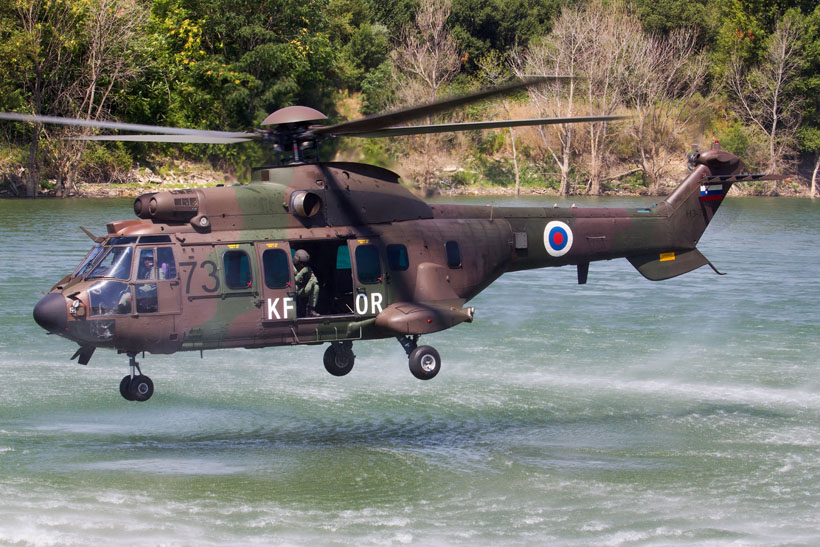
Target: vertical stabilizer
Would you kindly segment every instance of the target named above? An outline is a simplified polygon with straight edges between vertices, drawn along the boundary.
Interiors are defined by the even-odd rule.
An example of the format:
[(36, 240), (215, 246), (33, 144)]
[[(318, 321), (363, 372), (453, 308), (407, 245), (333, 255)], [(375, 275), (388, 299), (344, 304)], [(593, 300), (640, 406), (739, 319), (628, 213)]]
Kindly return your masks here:
[(745, 167), (742, 161), (732, 154), (721, 149), (717, 140), (710, 149), (702, 153), (698, 152), (689, 155), (690, 174), (659, 206), (665, 208), (671, 225), (669, 247), (661, 252), (629, 256), (628, 260), (642, 275), (651, 280), (661, 280), (677, 276), (708, 264), (718, 273), (717, 269), (695, 248), (700, 238), (734, 183), (739, 181), (780, 179), (784, 177), (774, 175), (752, 174), (740, 174)]

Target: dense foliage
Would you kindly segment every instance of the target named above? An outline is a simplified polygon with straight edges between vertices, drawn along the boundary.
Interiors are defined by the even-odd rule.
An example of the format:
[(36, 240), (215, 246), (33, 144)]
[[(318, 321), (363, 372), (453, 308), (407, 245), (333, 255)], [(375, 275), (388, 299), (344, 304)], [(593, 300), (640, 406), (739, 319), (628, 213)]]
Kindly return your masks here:
[[(469, 108), (462, 116), (507, 115), (513, 111), (545, 114), (569, 103), (576, 113), (600, 111), (639, 113), (641, 127), (590, 133), (589, 144), (581, 143), (579, 128), (572, 143), (561, 133), (496, 132), (490, 135), (406, 139), (401, 146), (368, 142), (360, 150), (366, 157), (384, 163), (416, 153), (424, 154), (427, 171), (418, 178), (430, 182), (443, 165), (431, 165), (431, 149), (447, 151), (442, 162), (455, 160), (469, 168), (445, 178), (452, 183), (513, 178), (510, 148), (514, 149), (515, 178), (545, 183), (559, 164), (565, 192), (600, 191), (606, 173), (638, 173), (637, 185), (651, 187), (665, 173), (656, 156), (682, 154), (691, 139), (716, 137), (753, 166), (803, 174), (805, 185), (820, 164), (820, 11), (816, 0), (451, 0), (308, 0), (293, 3), (280, 0), (5, 0), (0, 7), (0, 110), (149, 124), (241, 131), (256, 127), (272, 111), (291, 104), (311, 105), (336, 119), (379, 111), (407, 101), (494, 84), (538, 66), (585, 74), (593, 69), (582, 57), (565, 57), (565, 47), (602, 47), (591, 39), (596, 30), (571, 38), (573, 21), (608, 13), (618, 21), (625, 59), (631, 36), (641, 35), (657, 49), (680, 39), (682, 30), (692, 37), (687, 62), (672, 71), (661, 63), (641, 68), (623, 59), (605, 77), (620, 93), (602, 97), (594, 76), (568, 100), (565, 89), (530, 103), (521, 96), (492, 107)], [(6, 184), (28, 182), (28, 195), (45, 184), (71, 189), (76, 180), (115, 180), (135, 165), (152, 166), (174, 156), (205, 161), (243, 177), (250, 165), (270, 160), (261, 146), (82, 144), (62, 138), (81, 130), (4, 122), (0, 128), (0, 171)], [(413, 56), (432, 55), (420, 49), (435, 34), (451, 59), (452, 71), (438, 75), (412, 72)], [(626, 85), (643, 69), (649, 79), (699, 78), (691, 90), (682, 85), (649, 96), (646, 86)], [(343, 111), (346, 98), (354, 96), (355, 112)], [(785, 67), (789, 72), (778, 82), (773, 75)], [(703, 61), (704, 73), (686, 72)], [(441, 28), (435, 29), (435, 15), (443, 16)], [(672, 122), (687, 130), (669, 131)], [(426, 5), (433, 19), (423, 21)], [(429, 56), (415, 60), (429, 66)]]

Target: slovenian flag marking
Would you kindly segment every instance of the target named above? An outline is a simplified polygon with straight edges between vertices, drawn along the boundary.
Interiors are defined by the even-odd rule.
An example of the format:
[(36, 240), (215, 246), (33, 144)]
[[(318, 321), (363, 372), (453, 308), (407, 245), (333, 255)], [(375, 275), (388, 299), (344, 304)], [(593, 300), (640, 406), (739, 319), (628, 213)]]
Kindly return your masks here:
[(706, 184), (700, 186), (700, 201), (709, 201), (722, 200), (725, 194), (723, 187), (723, 184), (714, 184), (712, 185)]

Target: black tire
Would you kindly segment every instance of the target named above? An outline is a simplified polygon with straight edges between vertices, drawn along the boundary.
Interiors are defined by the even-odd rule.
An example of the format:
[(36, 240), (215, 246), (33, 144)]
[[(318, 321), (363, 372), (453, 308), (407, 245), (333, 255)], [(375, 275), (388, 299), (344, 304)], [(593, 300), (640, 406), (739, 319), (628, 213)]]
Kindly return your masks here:
[(130, 389), (131, 375), (127, 375), (122, 378), (119, 389), (120, 389), (120, 393), (123, 398), (129, 401), (134, 401), (130, 393)]
[(154, 391), (154, 387), (150, 378), (144, 375), (137, 375), (131, 380), (129, 388), (129, 393), (133, 401), (144, 402), (151, 398)]
[(353, 368), (355, 361), (355, 356), (350, 349), (343, 349), (337, 352), (337, 347), (332, 344), (324, 352), (323, 362), (326, 369), (331, 375), (339, 377), (348, 374)]
[(441, 366), (441, 360), (439, 354), (433, 347), (427, 346), (420, 346), (411, 351), (409, 358), (409, 367), (412, 374), (417, 378), (421, 380), (428, 380), (434, 378), (440, 370)]

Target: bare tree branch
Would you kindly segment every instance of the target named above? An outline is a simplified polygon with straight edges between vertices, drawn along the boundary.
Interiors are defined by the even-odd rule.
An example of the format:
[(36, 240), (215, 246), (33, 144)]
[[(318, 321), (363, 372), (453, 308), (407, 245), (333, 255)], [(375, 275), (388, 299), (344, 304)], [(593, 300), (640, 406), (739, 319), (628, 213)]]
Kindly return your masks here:
[(728, 79), (729, 87), (739, 115), (744, 121), (757, 127), (767, 137), (769, 154), (768, 171), (774, 174), (785, 167), (785, 157), (791, 153), (801, 118), (801, 112), (804, 101), (791, 87), (798, 76), (803, 60), (801, 45), (803, 27), (798, 19), (791, 14), (787, 14), (779, 21), (774, 34), (769, 38), (765, 58), (758, 66), (748, 70), (736, 59), (731, 66)]

